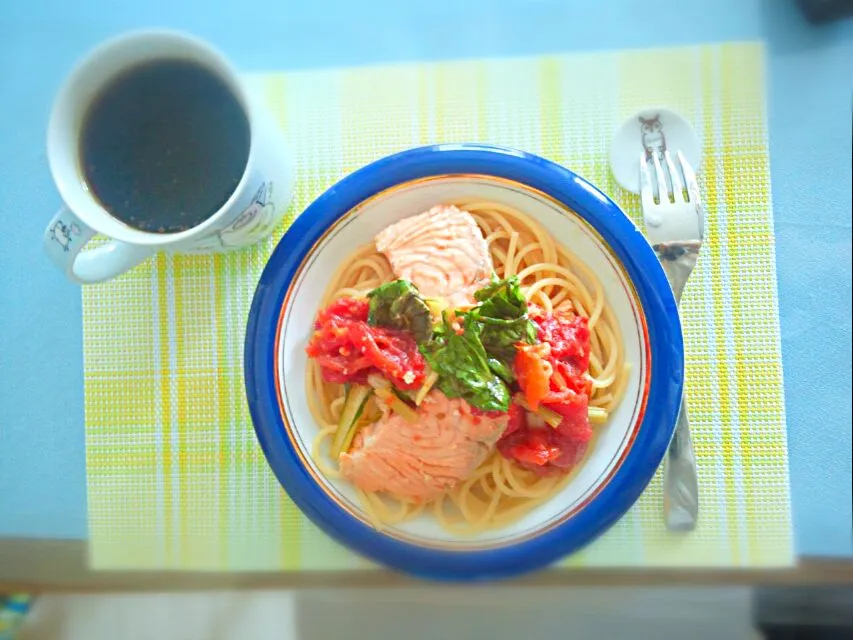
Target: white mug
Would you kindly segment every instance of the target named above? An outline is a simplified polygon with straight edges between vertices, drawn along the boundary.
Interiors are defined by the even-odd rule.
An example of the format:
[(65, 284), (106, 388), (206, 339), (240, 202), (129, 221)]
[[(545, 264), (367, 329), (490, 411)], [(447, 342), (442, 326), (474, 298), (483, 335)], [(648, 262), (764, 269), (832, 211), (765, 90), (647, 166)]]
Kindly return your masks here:
[[(245, 91), (233, 67), (220, 53), (202, 41), (184, 34), (170, 31), (144, 31), (127, 34), (102, 44), (78, 65), (60, 91), (52, 112), (48, 129), (48, 156), (51, 173), (65, 204), (45, 230), (44, 247), (51, 260), (74, 282), (90, 283), (108, 280), (130, 269), (155, 252), (162, 250), (174, 252), (205, 252), (224, 251), (255, 243), (268, 235), (283, 215), (291, 197), (293, 174), (291, 158), (283, 139), (283, 133), (270, 114)], [(238, 184), (222, 207), (195, 227), (172, 233), (152, 233), (133, 228), (109, 213), (87, 188), (80, 165), (79, 145), (83, 121), (88, 107), (106, 84), (123, 72), (139, 64), (165, 58), (187, 60), (201, 65), (221, 79), (236, 98), (247, 115), (250, 129), (250, 150), (243, 174)], [(96, 233), (108, 236), (109, 243), (80, 252)]]

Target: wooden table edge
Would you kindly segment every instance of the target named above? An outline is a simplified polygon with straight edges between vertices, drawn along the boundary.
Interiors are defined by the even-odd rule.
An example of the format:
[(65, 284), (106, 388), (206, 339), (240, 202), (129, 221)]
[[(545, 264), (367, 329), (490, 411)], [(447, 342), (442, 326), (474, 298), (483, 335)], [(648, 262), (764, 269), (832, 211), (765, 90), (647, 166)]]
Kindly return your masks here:
[[(0, 539), (0, 592), (38, 592), (157, 591), (223, 589), (243, 589), (422, 586), (422, 582), (385, 571), (235, 572), (228, 573), (188, 571), (94, 571), (88, 568), (86, 540), (66, 540)], [(699, 586), (746, 585), (784, 586), (810, 585), (853, 584), (853, 558), (804, 557), (794, 567), (774, 568), (640, 568), (554, 569), (502, 584), (540, 586), (548, 585), (633, 586), (695, 585)]]

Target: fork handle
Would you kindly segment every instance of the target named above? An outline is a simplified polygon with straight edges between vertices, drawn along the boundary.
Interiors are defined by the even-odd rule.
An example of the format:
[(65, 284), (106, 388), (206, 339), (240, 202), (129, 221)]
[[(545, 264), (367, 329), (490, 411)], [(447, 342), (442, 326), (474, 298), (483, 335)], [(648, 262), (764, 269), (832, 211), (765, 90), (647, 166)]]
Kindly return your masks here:
[[(695, 529), (699, 509), (697, 468), (691, 435), (685, 393), (682, 398), (675, 430), (668, 451), (664, 467), (664, 514), (667, 528), (672, 531), (690, 531)], [(681, 242), (660, 243), (654, 246), (679, 306), (684, 287), (696, 263), (701, 242), (697, 241), (683, 241)]]
[(675, 241), (666, 243), (658, 243), (653, 247), (663, 268), (677, 303), (680, 305), (681, 297), (686, 283), (696, 264), (701, 243), (700, 241)]
[(669, 447), (664, 470), (664, 510), (666, 526), (670, 531), (689, 531), (695, 528), (698, 515), (698, 483), (697, 470), (689, 423), (686, 400), (683, 396), (674, 434)]

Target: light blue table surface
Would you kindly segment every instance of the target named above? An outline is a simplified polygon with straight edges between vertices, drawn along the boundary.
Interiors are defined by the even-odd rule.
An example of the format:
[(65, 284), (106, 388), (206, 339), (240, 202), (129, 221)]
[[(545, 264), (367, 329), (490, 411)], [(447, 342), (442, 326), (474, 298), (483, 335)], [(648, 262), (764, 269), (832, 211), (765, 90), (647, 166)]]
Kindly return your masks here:
[(80, 291), (49, 265), (40, 248), (43, 228), (61, 202), (50, 178), (45, 153), (45, 127), (54, 93), (76, 58), (103, 39), (130, 28), (164, 26), (189, 30), (221, 47), (243, 70), (278, 70), (392, 62), (677, 45), (716, 41), (761, 39), (767, 42), (770, 140), (796, 552), (809, 555), (851, 555), (851, 90), (853, 86), (853, 21), (816, 28), (805, 23), (791, 0), (631, 0), (578, 2), (570, 0), (289, 0), (222, 2), (147, 0), (132, 3), (89, 0), (3, 0), (0, 4), (0, 344), (0, 536), (35, 538), (83, 538), (87, 535)]

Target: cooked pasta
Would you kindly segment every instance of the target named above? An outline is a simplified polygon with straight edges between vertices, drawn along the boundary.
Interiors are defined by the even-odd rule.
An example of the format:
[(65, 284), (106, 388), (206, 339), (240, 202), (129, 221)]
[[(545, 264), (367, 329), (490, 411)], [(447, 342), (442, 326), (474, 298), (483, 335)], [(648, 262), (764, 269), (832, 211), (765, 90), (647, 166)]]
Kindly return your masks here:
[[(452, 203), (472, 216), (484, 236), (497, 278), (517, 276), (523, 293), (529, 303), (537, 305), (546, 313), (573, 313), (589, 319), (589, 422), (593, 425), (604, 424), (621, 399), (627, 378), (628, 366), (625, 361), (619, 328), (597, 275), (549, 234), (538, 222), (522, 212), (499, 203), (469, 199)], [(375, 492), (358, 491), (365, 509), (376, 527), (394, 525), (423, 513), (430, 513), (447, 529), (465, 534), (507, 525), (550, 498), (565, 485), (571, 474), (540, 475), (517, 464), (495, 450), (462, 482), (429, 501), (408, 500)], [(321, 471), (331, 477), (339, 477), (339, 468), (329, 455), (329, 447), (338, 427), (344, 402), (344, 385), (326, 382), (316, 361), (309, 360), (306, 385), (309, 404), (320, 430), (313, 446), (312, 455)], [(323, 306), (342, 297), (361, 298), (378, 286), (396, 279), (388, 259), (372, 244), (358, 249), (341, 266), (330, 282), (323, 298)]]

